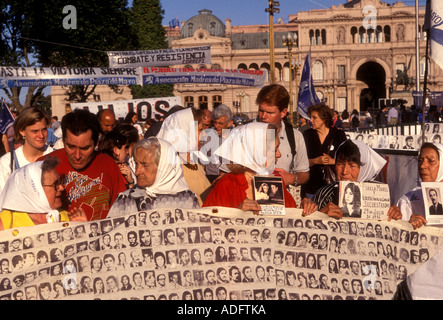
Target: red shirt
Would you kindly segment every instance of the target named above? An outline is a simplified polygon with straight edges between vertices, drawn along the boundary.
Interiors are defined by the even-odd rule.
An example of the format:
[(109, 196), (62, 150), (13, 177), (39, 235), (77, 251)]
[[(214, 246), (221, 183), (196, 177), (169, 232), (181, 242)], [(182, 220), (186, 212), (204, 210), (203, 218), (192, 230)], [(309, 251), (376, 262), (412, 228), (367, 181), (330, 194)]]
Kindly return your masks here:
[[(236, 174), (228, 173), (223, 176), (215, 185), (208, 195), (202, 207), (215, 206), (220, 206), (236, 208), (246, 199), (246, 191), (248, 188), (248, 184), (244, 174)], [(283, 183), (285, 207), (292, 208), (296, 208), (297, 206), (293, 197), (287, 190)], [(280, 175), (274, 173), (275, 177)]]
[(75, 170), (69, 163), (64, 149), (59, 149), (41, 158), (40, 160), (50, 157), (58, 157), (61, 161), (56, 170), (62, 179), (70, 203), (68, 210), (70, 210), (74, 207), (79, 207), (83, 208), (89, 220), (97, 220), (106, 218), (109, 210), (119, 193), (126, 190), (126, 182), (116, 163), (110, 156), (103, 154), (96, 154), (95, 158), (87, 168), (81, 171)]

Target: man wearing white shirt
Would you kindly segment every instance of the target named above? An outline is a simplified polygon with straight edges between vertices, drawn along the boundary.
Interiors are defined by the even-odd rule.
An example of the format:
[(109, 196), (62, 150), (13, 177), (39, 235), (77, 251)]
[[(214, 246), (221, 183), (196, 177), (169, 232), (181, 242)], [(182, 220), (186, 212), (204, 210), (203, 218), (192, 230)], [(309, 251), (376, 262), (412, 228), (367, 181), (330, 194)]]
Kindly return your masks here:
[(276, 84), (272, 84), (262, 88), (257, 96), (256, 102), (258, 106), (258, 114), (257, 121), (275, 124), (279, 129), (278, 134), (280, 141), (279, 151), (282, 155), (277, 161), (275, 170), (281, 175), (286, 185), (298, 185), (305, 184), (309, 179), (309, 162), (305, 142), (302, 134), (297, 130), (293, 128), (295, 145), (295, 155), (293, 155), (286, 128), (288, 124), (283, 121), (288, 111), (289, 97), (289, 93), (283, 86)]

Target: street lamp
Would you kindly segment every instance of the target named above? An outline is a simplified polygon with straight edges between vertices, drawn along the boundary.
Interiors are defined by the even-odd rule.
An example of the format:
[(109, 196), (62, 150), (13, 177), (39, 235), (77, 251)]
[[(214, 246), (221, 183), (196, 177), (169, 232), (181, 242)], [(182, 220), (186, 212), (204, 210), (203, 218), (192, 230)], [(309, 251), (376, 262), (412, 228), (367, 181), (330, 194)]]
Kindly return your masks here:
[(295, 59), (293, 64), (294, 68), (295, 80), (296, 94), (295, 92), (296, 101), (295, 99), (296, 111), (296, 118), (297, 120), (295, 126), (298, 127), (299, 125), (299, 119), (300, 115), (298, 111), (298, 97), (299, 93), (298, 76), (298, 70), (302, 68), (302, 60), (300, 59)]
[(271, 75), (270, 78), (270, 82), (271, 84), (275, 82), (275, 63), (274, 42), (274, 34), (273, 21), (274, 13), (279, 13), (280, 11), (279, 7), (280, 5), (279, 1), (268, 0), (269, 7), (264, 10), (269, 13), (269, 26), (270, 58), (270, 71)]
[[(289, 89), (290, 99), (289, 103), (290, 111), (290, 121), (292, 125), (294, 125), (293, 112), (293, 108), (294, 104), (293, 99), (293, 76), (292, 55), (292, 48), (297, 42), (297, 34), (293, 33), (295, 34), (289, 32), (287, 36), (283, 34), (282, 39), (283, 45), (288, 47), (289, 70)], [(297, 117), (297, 126), (298, 124), (298, 115)]]
[[(239, 91), (241, 92), (237, 92), (236, 95), (239, 102), (239, 106), (237, 107), (240, 109), (240, 113), (244, 111), (243, 109), (242, 111), (242, 105), (244, 110), (243, 100), (246, 94), (244, 91)], [(237, 114), (239, 114), (239, 112), (237, 108)]]

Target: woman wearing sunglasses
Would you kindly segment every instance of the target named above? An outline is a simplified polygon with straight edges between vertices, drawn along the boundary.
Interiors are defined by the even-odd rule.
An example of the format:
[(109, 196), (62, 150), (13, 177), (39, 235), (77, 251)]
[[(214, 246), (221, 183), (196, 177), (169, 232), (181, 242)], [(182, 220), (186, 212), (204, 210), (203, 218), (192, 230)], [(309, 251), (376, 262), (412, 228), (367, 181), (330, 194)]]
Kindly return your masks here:
[(49, 223), (64, 221), (87, 221), (86, 215), (82, 209), (78, 208), (74, 208), (69, 212), (63, 211), (59, 211), (63, 204), (63, 193), (64, 189), (59, 176), (55, 169), (59, 162), (58, 158), (49, 158), (44, 161), (40, 161), (29, 164), (18, 169), (10, 176), (0, 196), (0, 230)]

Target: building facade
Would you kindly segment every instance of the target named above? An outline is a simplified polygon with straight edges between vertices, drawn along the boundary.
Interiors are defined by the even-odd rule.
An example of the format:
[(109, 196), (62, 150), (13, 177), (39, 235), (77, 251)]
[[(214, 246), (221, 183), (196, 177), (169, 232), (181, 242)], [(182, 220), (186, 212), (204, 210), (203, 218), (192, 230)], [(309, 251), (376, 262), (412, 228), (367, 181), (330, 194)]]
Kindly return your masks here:
[[(306, 55), (311, 51), (311, 64), (314, 83), (317, 95), (333, 108), (339, 111), (356, 109), (360, 111), (378, 107), (379, 99), (392, 98), (402, 98), (407, 100), (407, 107), (413, 103), (412, 91), (416, 89), (416, 78), (422, 91), (424, 78), (426, 34), (422, 30), (425, 12), (424, 6), (419, 8), (417, 29), (415, 6), (407, 6), (402, 1), (391, 5), (378, 0), (350, 0), (346, 2), (326, 9), (316, 9), (289, 15), (288, 24), (281, 20), (274, 22), (275, 82), (284, 85), (292, 94), (295, 112), (300, 75)], [(202, 9), (196, 15), (181, 23), (181, 27), (172, 28), (165, 26), (170, 47), (175, 48), (211, 45), (211, 65), (178, 65), (173, 67), (178, 67), (268, 70), (265, 85), (270, 83), (270, 25), (232, 26), (229, 18), (222, 22), (211, 10)], [(212, 109), (222, 103), (232, 107), (233, 112), (246, 113), (251, 118), (255, 117), (257, 110), (255, 99), (260, 88), (243, 86), (204, 84), (176, 84), (173, 95), (181, 97), (183, 106)], [(443, 71), (430, 60), (429, 65), (428, 90), (433, 91), (443, 91)], [(62, 115), (69, 110), (69, 103), (64, 97), (62, 88), (53, 87), (52, 95), (54, 110), (53, 114)], [(132, 98), (127, 88), (118, 96), (105, 94), (110, 90), (106, 85), (99, 89), (100, 101), (127, 100)], [(297, 36), (297, 40), (292, 47), (292, 64), (289, 63), (288, 47), (283, 44), (282, 37), (290, 33)], [(420, 57), (416, 58), (416, 47)]]
[[(289, 15), (289, 23), (275, 22), (274, 27), (275, 61), (275, 81), (290, 89), (289, 80), (293, 81), (292, 93), (295, 101), (302, 67), (307, 53), (311, 50), (311, 66), (317, 95), (336, 110), (364, 110), (378, 107), (379, 99), (402, 97), (408, 101), (407, 106), (412, 104), (412, 91), (416, 89), (417, 70), (416, 65), (418, 61), (420, 87), (423, 88), (425, 58), (425, 33), (421, 32), (424, 21), (425, 7), (419, 7), (417, 30), (415, 6), (407, 6), (402, 1), (391, 5), (378, 0), (348, 0), (348, 2), (326, 9), (316, 9)], [(269, 25), (241, 26), (232, 26), (230, 20), (226, 19), (224, 23), (208, 10), (201, 10), (197, 15), (181, 23), (181, 29), (169, 29), (168, 34), (170, 46), (176, 48), (211, 44), (211, 66), (186, 66), (197, 68), (202, 67), (209, 68), (270, 70)], [(189, 84), (180, 84), (175, 86), (174, 94), (181, 96), (183, 104), (212, 110), (220, 102), (232, 107), (234, 111), (249, 113), (253, 116), (257, 109), (255, 98), (260, 88), (223, 85)], [(431, 60), (428, 82), (428, 88), (432, 91), (441, 91), (442, 70)], [(293, 59), (291, 77), (287, 46), (283, 45), (282, 36), (289, 33), (297, 35), (297, 42), (292, 49)], [(416, 39), (418, 35), (419, 59), (416, 58)], [(269, 76), (265, 84), (269, 83)]]

